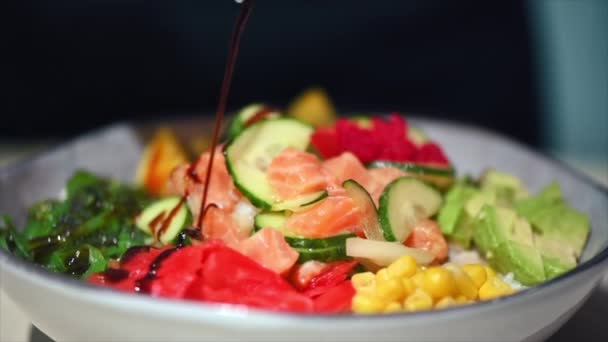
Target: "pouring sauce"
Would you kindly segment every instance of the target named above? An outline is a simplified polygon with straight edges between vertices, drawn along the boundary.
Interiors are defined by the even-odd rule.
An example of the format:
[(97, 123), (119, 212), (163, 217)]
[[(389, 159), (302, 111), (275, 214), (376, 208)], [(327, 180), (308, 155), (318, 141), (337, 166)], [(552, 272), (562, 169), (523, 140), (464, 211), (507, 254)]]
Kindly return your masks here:
[(231, 37), (225, 70), (221, 88), (219, 101), (216, 113), (214, 128), (210, 149), (210, 156), (207, 168), (208, 171), (204, 181), (204, 187), (197, 225), (201, 229), (204, 216), (208, 190), (211, 179), (211, 170), (212, 168), (222, 122), (226, 107), (229, 91), (237, 57), (239, 50), (241, 37), (254, 5), (254, 0), (244, 0), (238, 17), (237, 18)]

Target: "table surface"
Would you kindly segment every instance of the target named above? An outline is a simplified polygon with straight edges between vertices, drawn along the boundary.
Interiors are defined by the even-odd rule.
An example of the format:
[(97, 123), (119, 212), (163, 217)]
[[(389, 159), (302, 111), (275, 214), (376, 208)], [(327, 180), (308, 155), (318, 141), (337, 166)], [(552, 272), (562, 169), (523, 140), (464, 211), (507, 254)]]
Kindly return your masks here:
[[(585, 340), (608, 341), (608, 329), (604, 326), (608, 315), (608, 273), (595, 291), (585, 304), (549, 341), (554, 342), (579, 340), (583, 335)], [(31, 321), (25, 313), (0, 289), (0, 338), (0, 342), (48, 342), (53, 341), (31, 325)], [(608, 161), (582, 161), (574, 157), (558, 154), (557, 157), (608, 187)], [(34, 144), (14, 143), (0, 143), (0, 166), (16, 161), (52, 143), (50, 142)], [(0, 287), (2, 286), (0, 277)]]

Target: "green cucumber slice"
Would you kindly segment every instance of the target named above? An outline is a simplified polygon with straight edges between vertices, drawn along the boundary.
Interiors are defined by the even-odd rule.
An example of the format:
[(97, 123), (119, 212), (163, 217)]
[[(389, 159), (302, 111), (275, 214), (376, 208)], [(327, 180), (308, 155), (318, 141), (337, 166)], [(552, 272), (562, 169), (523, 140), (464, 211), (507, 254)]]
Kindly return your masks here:
[(344, 181), (343, 186), (347, 193), (353, 200), (358, 208), (363, 214), (362, 224), (365, 235), (368, 239), (377, 240), (385, 240), (383, 233), (378, 220), (378, 213), (372, 198), (365, 188), (353, 179)]
[(226, 139), (229, 141), (233, 139), (237, 136), (250, 124), (253, 124), (248, 122), (257, 115), (263, 114), (263, 118), (259, 119), (271, 118), (275, 118), (281, 115), (279, 112), (275, 111), (264, 105), (256, 103), (247, 106), (243, 108), (235, 115), (230, 124), (228, 128), (227, 133)]
[(138, 228), (151, 235), (163, 244), (168, 244), (172, 243), (179, 233), (192, 219), (184, 198), (178, 197), (164, 198), (154, 202), (144, 209), (136, 218), (135, 223)]
[(371, 162), (367, 166), (370, 168), (378, 168), (391, 167), (399, 169), (406, 173), (417, 174), (433, 175), (450, 176), (454, 176), (455, 172), (453, 168), (449, 166), (441, 166), (427, 165), (410, 162), (402, 162), (386, 161), (380, 160)]
[(408, 162), (378, 161), (374, 161), (366, 165), (370, 168), (378, 168), (391, 167), (399, 169), (404, 172), (406, 176), (414, 177), (426, 183), (434, 186), (441, 190), (446, 190), (454, 184), (455, 180), (455, 170), (450, 166), (442, 166), (426, 165)]
[(283, 228), (284, 224), (287, 219), (287, 214), (280, 212), (262, 212), (257, 214), (254, 218), (254, 233), (264, 228), (269, 227), (281, 231), (284, 235), (288, 234)]
[(380, 223), (384, 236), (387, 241), (396, 241), (401, 243), (405, 241), (411, 232), (414, 226), (419, 220), (433, 216), (440, 208), (442, 201), (441, 194), (433, 188), (418, 180), (410, 177), (400, 177), (390, 183), (386, 187), (380, 197), (378, 214)]
[(328, 193), (325, 189), (321, 191), (317, 192), (300, 196), (293, 199), (288, 200), (280, 202), (272, 206), (271, 211), (283, 211), (287, 210), (293, 212), (297, 212), (306, 210), (310, 208), (310, 206), (328, 197)]
[(276, 202), (274, 193), (267, 178), (266, 169), (274, 157), (287, 147), (291, 147), (304, 150), (308, 147), (313, 127), (292, 118), (275, 118), (255, 123), (247, 128), (228, 145), (225, 152), (227, 168), (232, 177), (237, 188), (257, 207), (264, 209), (271, 209)]
[[(299, 257), (297, 263), (302, 263), (313, 260), (325, 262), (330, 262), (348, 259), (351, 259), (346, 254), (346, 247), (344, 241), (343, 245), (323, 248), (293, 248), (299, 253)], [(349, 238), (353, 236), (350, 234)]]
[(326, 262), (348, 259), (346, 252), (345, 240), (349, 238), (357, 236), (351, 233), (347, 233), (325, 238), (309, 238), (296, 235), (284, 229), (284, 224), (287, 218), (286, 214), (278, 212), (263, 212), (256, 215), (254, 222), (254, 231), (256, 232), (264, 228), (270, 228), (275, 229), (283, 233), (286, 242), (300, 254), (298, 262), (301, 263), (311, 260), (316, 260)]

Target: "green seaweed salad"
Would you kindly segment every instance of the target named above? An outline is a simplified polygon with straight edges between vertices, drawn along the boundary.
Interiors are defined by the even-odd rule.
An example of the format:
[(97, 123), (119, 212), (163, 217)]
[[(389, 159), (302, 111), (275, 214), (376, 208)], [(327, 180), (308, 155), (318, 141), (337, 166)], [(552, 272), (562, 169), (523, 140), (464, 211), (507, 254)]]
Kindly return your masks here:
[(85, 171), (79, 170), (74, 173), (67, 182), (65, 200), (44, 200), (29, 208), (27, 223), (22, 231), (17, 230), (8, 216), (0, 217), (0, 247), (15, 255), (35, 263), (53, 271), (85, 278), (93, 273), (105, 270), (109, 260), (119, 258), (129, 247), (146, 244), (150, 236), (135, 226), (134, 217), (154, 199), (143, 189), (106, 179)]

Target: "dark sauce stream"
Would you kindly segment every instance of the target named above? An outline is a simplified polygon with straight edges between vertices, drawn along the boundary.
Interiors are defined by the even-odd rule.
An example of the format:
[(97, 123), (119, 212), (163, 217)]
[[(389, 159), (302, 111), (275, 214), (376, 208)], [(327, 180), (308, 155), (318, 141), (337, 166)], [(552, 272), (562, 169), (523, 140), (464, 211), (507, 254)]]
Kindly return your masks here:
[[(157, 273), (163, 262), (175, 252), (184, 246), (188, 237), (198, 240), (202, 238), (201, 230), (203, 219), (208, 208), (215, 205), (206, 206), (208, 189), (211, 179), (211, 172), (216, 148), (225, 111), (231, 82), (239, 49), (241, 37), (253, 7), (254, 0), (245, 0), (242, 5), (233, 30), (230, 42), (226, 65), (219, 98), (210, 150), (210, 157), (204, 182), (204, 188), (198, 220), (195, 225), (199, 228), (186, 229), (179, 233), (176, 247), (165, 250), (158, 255), (150, 265), (147, 274), (135, 282), (134, 292), (149, 293), (151, 282), (156, 279)], [(155, 219), (155, 227), (162, 219), (162, 226), (156, 232), (158, 238), (167, 228), (179, 209), (186, 201), (187, 193), (175, 208), (165, 217), (161, 215)], [(126, 270), (113, 268), (109, 268), (104, 273), (105, 279), (110, 282), (116, 282), (126, 279), (130, 273)], [(120, 259), (121, 266), (126, 263), (140, 253), (150, 251), (150, 246), (137, 246), (127, 250)], [(196, 172), (197, 163), (193, 163), (188, 169), (186, 176), (196, 183), (202, 183)], [(260, 116), (267, 114), (263, 112)]]
[(211, 178), (211, 173), (214, 157), (222, 122), (226, 107), (230, 86), (239, 50), (241, 37), (251, 12), (254, 4), (254, 0), (245, 0), (242, 5), (240, 13), (236, 21), (231, 37), (229, 51), (225, 68), (224, 77), (222, 83), (219, 102), (216, 113), (214, 129), (210, 148), (210, 157), (207, 168), (208, 171), (205, 178), (203, 196), (201, 203), (197, 225), (201, 229), (209, 186)]

